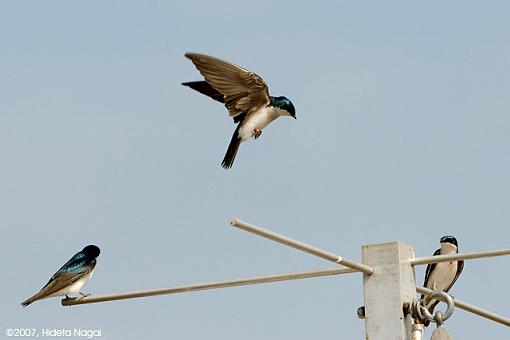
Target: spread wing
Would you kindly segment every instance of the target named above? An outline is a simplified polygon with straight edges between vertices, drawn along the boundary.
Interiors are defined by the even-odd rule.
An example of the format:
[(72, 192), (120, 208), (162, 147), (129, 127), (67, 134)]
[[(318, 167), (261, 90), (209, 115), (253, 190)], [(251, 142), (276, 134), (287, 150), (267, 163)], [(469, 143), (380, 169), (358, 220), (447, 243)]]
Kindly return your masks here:
[(223, 94), (225, 104), (229, 111), (229, 116), (234, 117), (244, 112), (248, 112), (254, 109), (265, 105), (269, 105), (270, 101), (267, 85), (262, 78), (254, 73), (234, 64), (206, 55), (191, 53), (186, 53), (185, 56), (190, 59), (208, 83), (216, 90)]
[[(214, 88), (206, 81), (195, 81), (191, 82), (186, 82), (181, 85), (187, 86), (213, 99), (224, 104), (225, 100), (223, 94), (218, 91)], [(233, 119), (234, 123), (242, 122), (246, 116), (245, 112), (236, 115)]]

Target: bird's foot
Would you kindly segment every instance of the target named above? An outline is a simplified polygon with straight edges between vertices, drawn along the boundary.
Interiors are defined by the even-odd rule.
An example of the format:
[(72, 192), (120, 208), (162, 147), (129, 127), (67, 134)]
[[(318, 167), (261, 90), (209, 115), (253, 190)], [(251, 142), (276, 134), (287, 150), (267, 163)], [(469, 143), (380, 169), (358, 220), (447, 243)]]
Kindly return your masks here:
[(80, 292), (78, 293), (82, 296), (80, 297), (83, 298), (90, 296), (92, 294), (87, 294)]
[(262, 130), (258, 129), (254, 129), (252, 132), (252, 137), (255, 137), (253, 138), (258, 139), (260, 136), (262, 132)]
[(70, 299), (70, 297), (66, 294), (65, 293), (65, 298), (68, 299)]

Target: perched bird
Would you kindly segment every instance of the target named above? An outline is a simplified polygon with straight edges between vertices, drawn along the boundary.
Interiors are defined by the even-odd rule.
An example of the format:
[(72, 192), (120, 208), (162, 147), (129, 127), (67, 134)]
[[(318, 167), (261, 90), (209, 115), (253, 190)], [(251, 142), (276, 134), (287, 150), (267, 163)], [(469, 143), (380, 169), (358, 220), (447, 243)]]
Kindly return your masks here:
[[(424, 283), (424, 287), (431, 289), (431, 290), (448, 292), (457, 280), (464, 268), (464, 263), (463, 259), (458, 261), (452, 261), (428, 264), (426, 271)], [(440, 240), (441, 248), (436, 250), (433, 255), (435, 256), (440, 255), (458, 254), (458, 243), (455, 237), (451, 236), (443, 236)], [(439, 301), (435, 300), (432, 301), (428, 295), (421, 295), (422, 306), (428, 306), (429, 313), (433, 314), (434, 309)], [(425, 320), (424, 325), (428, 327), (429, 321)]]
[(91, 277), (96, 264), (96, 259), (100, 253), (100, 249), (94, 245), (88, 245), (79, 252), (77, 253), (54, 274), (48, 282), (40, 291), (30, 298), (22, 302), (21, 305), (25, 307), (34, 302), (45, 298), (64, 295), (68, 298), (67, 294), (80, 294), (83, 296), (87, 296), (80, 291), (83, 286)]
[(284, 96), (274, 97), (269, 95), (268, 88), (263, 79), (258, 75), (232, 63), (210, 56), (186, 52), (185, 56), (191, 60), (202, 75), (206, 81), (187, 82), (182, 84), (225, 104), (229, 112), (229, 116), (238, 124), (235, 130), (221, 165), (226, 169), (231, 168), (241, 143), (253, 137), (257, 139), (261, 134), (264, 127), (280, 116), (289, 116), (296, 118), (295, 108), (290, 100)]

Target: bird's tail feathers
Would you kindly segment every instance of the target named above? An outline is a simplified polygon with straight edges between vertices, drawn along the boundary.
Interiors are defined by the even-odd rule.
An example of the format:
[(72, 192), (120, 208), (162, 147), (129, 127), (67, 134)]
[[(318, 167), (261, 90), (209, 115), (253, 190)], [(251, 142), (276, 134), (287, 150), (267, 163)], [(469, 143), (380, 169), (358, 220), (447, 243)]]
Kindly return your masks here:
[(241, 143), (241, 138), (238, 137), (239, 124), (234, 133), (231, 140), (226, 153), (222, 162), (222, 167), (226, 169), (227, 169), (231, 168), (233, 164), (240, 145)]
[(21, 301), (21, 306), (26, 307), (32, 303), (38, 300), (38, 298), (37, 294), (28, 299), (22, 302)]
[(36, 301), (52, 296), (53, 295), (50, 295), (46, 292), (44, 291), (44, 287), (43, 289), (28, 299), (22, 302), (21, 303), (22, 306), (25, 307)]

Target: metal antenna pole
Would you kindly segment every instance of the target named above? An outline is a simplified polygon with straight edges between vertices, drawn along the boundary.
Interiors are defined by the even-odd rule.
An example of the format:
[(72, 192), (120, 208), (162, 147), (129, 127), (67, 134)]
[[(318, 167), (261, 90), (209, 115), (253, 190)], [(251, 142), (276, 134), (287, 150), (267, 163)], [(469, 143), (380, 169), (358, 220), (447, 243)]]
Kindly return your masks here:
[(363, 275), (365, 311), (365, 323), (366, 339), (375, 340), (406, 340), (412, 337), (412, 319), (404, 317), (403, 308), (404, 303), (409, 303), (416, 297), (416, 287), (414, 270), (408, 261), (414, 257), (413, 247), (398, 242), (367, 245), (362, 247), (363, 263), (376, 269), (373, 275)]

